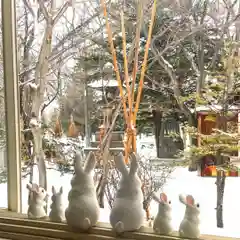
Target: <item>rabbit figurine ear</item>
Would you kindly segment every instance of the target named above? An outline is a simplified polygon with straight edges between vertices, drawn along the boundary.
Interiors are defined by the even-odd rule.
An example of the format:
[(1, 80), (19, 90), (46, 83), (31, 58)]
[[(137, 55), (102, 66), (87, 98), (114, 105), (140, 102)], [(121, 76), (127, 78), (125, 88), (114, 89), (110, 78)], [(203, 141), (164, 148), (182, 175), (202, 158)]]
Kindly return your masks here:
[(63, 187), (61, 186), (59, 191), (61, 195), (62, 193), (63, 195)]
[(161, 193), (160, 196), (160, 202), (168, 203), (167, 202), (168, 198), (167, 200), (167, 195), (165, 193)]
[(56, 190), (54, 186), (52, 186), (52, 194), (55, 195), (56, 194)]
[(131, 159), (130, 170), (130, 175), (134, 175), (137, 171), (139, 165), (137, 159), (137, 157), (135, 153), (133, 153), (130, 155)]
[(193, 206), (195, 201), (192, 195), (187, 195), (186, 200), (187, 205)]
[(34, 183), (32, 184), (27, 184), (27, 189), (30, 191), (34, 191), (38, 192), (39, 191), (39, 187), (38, 184)]
[(94, 169), (96, 161), (95, 156), (93, 152), (89, 152), (89, 153), (86, 160), (84, 168), (84, 172), (89, 173)]
[(153, 200), (154, 200), (159, 203), (160, 203), (160, 200), (154, 192), (152, 196)]
[(124, 154), (120, 153), (116, 156), (115, 155), (114, 162), (115, 160), (115, 165), (119, 172), (120, 170), (121, 174), (126, 176), (127, 174), (128, 176), (128, 171), (125, 164), (123, 155)]
[(185, 198), (181, 193), (179, 196), (179, 201), (185, 205), (187, 205), (187, 203)]
[(79, 171), (82, 172), (83, 170), (81, 165), (82, 155), (79, 153), (78, 152), (75, 156), (74, 165), (75, 172)]

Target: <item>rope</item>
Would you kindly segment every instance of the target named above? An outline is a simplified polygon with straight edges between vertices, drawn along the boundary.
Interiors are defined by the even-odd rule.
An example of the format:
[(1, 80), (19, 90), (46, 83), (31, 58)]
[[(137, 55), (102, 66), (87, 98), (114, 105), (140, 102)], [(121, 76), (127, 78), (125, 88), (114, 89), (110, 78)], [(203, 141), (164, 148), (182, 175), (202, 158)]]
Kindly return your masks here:
[(124, 142), (125, 156), (125, 163), (128, 164), (129, 160), (129, 154), (132, 152), (136, 152), (136, 128), (133, 123), (129, 125), (128, 126), (125, 132)]

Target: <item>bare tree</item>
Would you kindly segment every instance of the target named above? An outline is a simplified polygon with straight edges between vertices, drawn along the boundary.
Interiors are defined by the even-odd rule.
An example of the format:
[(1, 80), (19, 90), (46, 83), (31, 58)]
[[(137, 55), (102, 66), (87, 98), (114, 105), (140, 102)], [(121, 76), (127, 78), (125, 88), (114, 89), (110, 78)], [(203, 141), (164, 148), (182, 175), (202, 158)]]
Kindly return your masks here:
[[(75, 55), (79, 52), (79, 47), (86, 39), (92, 30), (86, 29), (86, 25), (97, 17), (99, 13), (95, 8), (95, 13), (91, 13), (84, 19), (76, 20), (75, 9), (71, 9), (71, 1), (65, 1), (60, 7), (57, 0), (49, 0), (47, 1), (39, 0), (37, 4), (31, 6), (30, 1), (22, 0), (23, 6), (19, 9), (24, 9), (24, 14), (19, 16), (20, 27), (18, 28), (20, 48), (19, 52), (20, 84), (20, 95), (21, 113), (24, 123), (25, 140), (33, 140), (33, 153), (31, 157), (31, 166), (37, 163), (39, 171), (39, 184), (47, 189), (47, 178), (44, 149), (42, 144), (44, 139), (44, 135), (51, 119), (48, 109), (51, 104), (58, 99), (63, 87), (63, 81), (67, 82), (73, 72), (73, 67), (70, 72), (67, 72), (65, 66), (69, 59), (73, 59)], [(62, 23), (61, 21), (65, 21), (66, 29), (61, 35), (56, 31)], [(72, 12), (72, 22), (66, 14), (70, 11)]]

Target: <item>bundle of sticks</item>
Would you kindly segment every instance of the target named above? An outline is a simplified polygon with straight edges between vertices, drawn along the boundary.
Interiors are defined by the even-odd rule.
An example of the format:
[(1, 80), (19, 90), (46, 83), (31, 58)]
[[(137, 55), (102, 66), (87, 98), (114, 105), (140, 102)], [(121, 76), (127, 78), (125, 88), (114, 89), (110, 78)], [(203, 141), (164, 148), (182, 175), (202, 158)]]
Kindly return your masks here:
[[(101, 4), (102, 6), (106, 24), (106, 28), (114, 67), (118, 84), (119, 92), (121, 99), (126, 127), (124, 142), (125, 156), (125, 160), (126, 164), (128, 163), (129, 153), (137, 151), (136, 140), (136, 123), (137, 115), (139, 108), (144, 81), (144, 78), (147, 64), (149, 48), (150, 46), (152, 33), (157, 5), (157, 0), (154, 0), (152, 6), (152, 10), (148, 33), (148, 37), (146, 42), (144, 54), (144, 58), (142, 63), (136, 101), (134, 98), (135, 94), (135, 87), (136, 79), (138, 68), (139, 56), (139, 52), (140, 38), (141, 28), (143, 21), (143, 10), (142, 1), (138, 1), (138, 9), (137, 20), (136, 35), (134, 40), (132, 44), (132, 47), (134, 50), (133, 68), (131, 76), (129, 76), (129, 65), (128, 67), (129, 59), (127, 53), (126, 34), (124, 18), (124, 12), (125, 11), (121, 10), (121, 20), (122, 42), (124, 62), (124, 82), (126, 86), (127, 94), (124, 94), (123, 87), (119, 70), (118, 65), (116, 52), (113, 41), (113, 35), (110, 24), (108, 18), (107, 8), (105, 2), (105, 0), (101, 0)], [(130, 82), (130, 77), (131, 79), (131, 85)]]

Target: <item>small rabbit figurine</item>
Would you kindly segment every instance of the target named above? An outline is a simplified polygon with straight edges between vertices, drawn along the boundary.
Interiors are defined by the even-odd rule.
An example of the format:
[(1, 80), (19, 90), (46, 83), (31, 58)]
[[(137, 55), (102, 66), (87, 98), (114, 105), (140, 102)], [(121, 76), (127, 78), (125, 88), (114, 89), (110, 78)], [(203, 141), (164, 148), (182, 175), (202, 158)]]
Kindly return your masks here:
[(28, 205), (29, 203), (28, 212), (28, 218), (33, 219), (38, 219), (46, 217), (46, 212), (44, 208), (46, 206), (46, 202), (45, 202), (47, 195), (47, 194), (44, 188), (40, 187), (36, 184), (31, 184), (33, 185), (27, 184), (27, 188), (30, 192), (29, 199)]
[(160, 196), (160, 200), (155, 194), (153, 197), (154, 200), (159, 203), (158, 212), (154, 219), (153, 228), (154, 231), (160, 234), (167, 235), (172, 233), (173, 232), (173, 228), (171, 224), (171, 213), (172, 209), (170, 205), (172, 201), (168, 201), (167, 195), (165, 193), (161, 193)]
[(123, 156), (121, 152), (119, 155), (115, 157), (115, 165), (119, 172), (120, 171), (122, 176), (120, 180), (119, 187), (117, 191), (115, 200), (112, 207), (110, 215), (110, 223), (116, 233), (119, 234), (128, 231), (134, 231), (139, 229), (143, 225), (145, 214), (143, 208), (143, 194), (141, 188), (142, 184), (137, 174), (138, 164), (137, 157), (135, 154), (131, 154), (130, 172), (126, 167)]
[(199, 204), (195, 204), (195, 200), (194, 200), (193, 196), (189, 195), (186, 196), (186, 199), (184, 196), (180, 195), (179, 194), (179, 198), (180, 202), (187, 206), (186, 207), (186, 208), (184, 217), (180, 225), (179, 230), (179, 234), (181, 237), (188, 238), (199, 238), (200, 236), (199, 224), (200, 224), (199, 216), (200, 212), (199, 208)]
[(100, 209), (97, 198), (93, 179), (92, 172), (95, 166), (95, 155), (91, 151), (87, 157), (84, 168), (82, 168), (81, 163), (81, 153), (76, 154), (74, 167), (75, 169), (75, 174), (71, 181), (72, 188), (69, 193), (68, 197), (69, 203), (68, 207), (65, 212), (65, 216), (66, 218), (67, 224), (73, 228), (76, 228), (81, 230), (86, 231), (97, 223), (99, 217)]
[(50, 206), (51, 210), (49, 214), (49, 219), (54, 222), (63, 222), (63, 221), (65, 218), (65, 213), (63, 207), (62, 198), (63, 190), (62, 186), (59, 191), (60, 192), (56, 192), (55, 188), (56, 187), (52, 186), (52, 198), (51, 196), (52, 204)]

